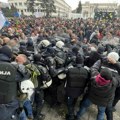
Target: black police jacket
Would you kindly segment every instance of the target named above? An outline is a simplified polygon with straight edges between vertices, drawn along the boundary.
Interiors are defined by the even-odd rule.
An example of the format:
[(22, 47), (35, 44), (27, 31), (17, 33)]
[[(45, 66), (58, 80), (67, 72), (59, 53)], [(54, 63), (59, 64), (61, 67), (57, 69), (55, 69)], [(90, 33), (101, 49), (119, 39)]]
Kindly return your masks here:
[(68, 96), (71, 97), (77, 98), (78, 97), (84, 92), (84, 88), (85, 88), (88, 81), (89, 75), (87, 70), (83, 67), (73, 67), (75, 68), (70, 68), (67, 73), (67, 80), (66, 91)]

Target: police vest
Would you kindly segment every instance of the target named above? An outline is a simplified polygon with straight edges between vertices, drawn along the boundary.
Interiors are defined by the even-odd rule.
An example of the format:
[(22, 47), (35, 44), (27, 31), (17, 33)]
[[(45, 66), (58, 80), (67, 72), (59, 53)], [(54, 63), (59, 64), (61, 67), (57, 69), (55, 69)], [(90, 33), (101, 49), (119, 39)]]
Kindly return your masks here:
[(15, 66), (14, 66), (10, 63), (4, 62), (0, 62), (0, 104), (6, 104), (10, 102), (15, 99), (16, 99), (17, 93), (17, 83), (15, 77), (16, 79), (16, 70)]
[(81, 67), (81, 68), (74, 67), (74, 68), (69, 69), (67, 75), (67, 83), (69, 87), (73, 87), (84, 88), (87, 81), (88, 76), (88, 72), (85, 68)]

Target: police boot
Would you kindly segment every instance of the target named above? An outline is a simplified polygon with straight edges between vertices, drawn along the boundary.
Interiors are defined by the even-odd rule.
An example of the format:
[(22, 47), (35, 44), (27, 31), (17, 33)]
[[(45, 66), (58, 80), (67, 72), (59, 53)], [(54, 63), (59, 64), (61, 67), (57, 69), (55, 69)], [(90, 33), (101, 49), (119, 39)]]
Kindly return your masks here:
[(35, 109), (34, 110), (35, 115), (34, 113), (35, 117), (35, 120), (43, 120), (45, 117), (45, 115), (41, 114), (42, 108), (43, 106), (42, 105), (40, 106), (41, 105), (36, 105)]

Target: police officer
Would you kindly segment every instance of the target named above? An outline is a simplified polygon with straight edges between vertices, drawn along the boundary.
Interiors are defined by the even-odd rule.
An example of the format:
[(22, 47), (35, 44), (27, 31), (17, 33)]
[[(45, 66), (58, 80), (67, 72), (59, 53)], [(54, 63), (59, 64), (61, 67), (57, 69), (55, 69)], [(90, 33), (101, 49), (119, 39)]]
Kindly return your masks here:
[(0, 92), (0, 119), (3, 120), (9, 120), (13, 119), (14, 120), (18, 120), (19, 118), (17, 113), (17, 109), (19, 109), (19, 103), (17, 99), (17, 94), (19, 82), (24, 79), (28, 79), (30, 77), (26, 70), (22, 70), (24, 69), (20, 67), (21, 66), (11, 64), (12, 52), (12, 51), (9, 46), (6, 45), (0, 48), (0, 83), (1, 87)]
[(44, 103), (44, 93), (43, 89), (45, 89), (49, 87), (52, 83), (52, 80), (47, 69), (45, 64), (43, 62), (42, 56), (40, 54), (36, 54), (35, 56), (34, 54), (34, 63), (37, 67), (40, 72), (40, 74), (37, 79), (38, 79), (38, 86), (35, 91), (35, 98), (36, 110), (36, 114), (35, 119), (38, 120), (43, 120), (45, 117), (45, 115), (41, 113)]
[(38, 46), (39, 50), (39, 53), (41, 53), (45, 51), (51, 44), (50, 41), (46, 40), (42, 40), (42, 42), (41, 40)]
[(65, 42), (59, 41), (55, 43), (57, 44), (56, 45), (54, 49), (55, 49), (55, 55), (54, 59), (55, 57), (56, 67), (57, 69), (63, 67), (64, 67), (66, 59), (66, 55), (64, 51), (63, 50), (65, 44), (63, 43)]
[(69, 68), (67, 72), (67, 80), (66, 89), (67, 97), (67, 101), (68, 115), (66, 116), (67, 118), (65, 119), (69, 120), (73, 120), (75, 119), (74, 112), (75, 103), (76, 103), (78, 97), (81, 96), (84, 92), (84, 90), (87, 84), (89, 76), (89, 72), (84, 68), (84, 57), (81, 55), (80, 54), (79, 58), (76, 59), (76, 64), (73, 68)]

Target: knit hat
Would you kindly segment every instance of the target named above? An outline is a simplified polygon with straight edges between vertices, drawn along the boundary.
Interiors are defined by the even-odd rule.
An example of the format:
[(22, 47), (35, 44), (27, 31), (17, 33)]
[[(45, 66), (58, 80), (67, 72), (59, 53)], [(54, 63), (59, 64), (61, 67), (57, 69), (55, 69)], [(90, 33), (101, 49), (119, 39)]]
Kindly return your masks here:
[(107, 57), (109, 58), (113, 58), (116, 62), (117, 61), (119, 60), (119, 56), (118, 53), (114, 52), (110, 52)]
[(101, 77), (102, 77), (106, 80), (112, 80), (112, 72), (107, 68), (103, 68), (100, 72)]
[(0, 48), (0, 54), (3, 54), (10, 58), (12, 58), (12, 50), (6, 45)]

